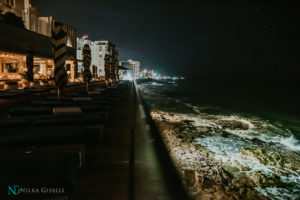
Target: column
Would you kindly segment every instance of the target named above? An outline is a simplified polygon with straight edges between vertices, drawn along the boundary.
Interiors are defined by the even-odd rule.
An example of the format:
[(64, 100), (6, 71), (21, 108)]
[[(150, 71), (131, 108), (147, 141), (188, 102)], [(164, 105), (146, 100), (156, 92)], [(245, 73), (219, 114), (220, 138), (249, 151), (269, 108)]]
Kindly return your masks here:
[(72, 60), (70, 63), (70, 82), (75, 82), (75, 74), (74, 69), (75, 71), (74, 63)]

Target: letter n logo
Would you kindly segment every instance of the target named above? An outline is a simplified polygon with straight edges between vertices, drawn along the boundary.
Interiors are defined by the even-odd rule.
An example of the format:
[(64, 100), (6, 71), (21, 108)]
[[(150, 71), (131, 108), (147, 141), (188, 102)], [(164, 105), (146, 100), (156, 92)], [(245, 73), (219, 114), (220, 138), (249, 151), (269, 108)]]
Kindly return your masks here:
[(20, 193), (19, 185), (16, 185), (12, 186), (8, 186), (8, 195), (19, 195)]

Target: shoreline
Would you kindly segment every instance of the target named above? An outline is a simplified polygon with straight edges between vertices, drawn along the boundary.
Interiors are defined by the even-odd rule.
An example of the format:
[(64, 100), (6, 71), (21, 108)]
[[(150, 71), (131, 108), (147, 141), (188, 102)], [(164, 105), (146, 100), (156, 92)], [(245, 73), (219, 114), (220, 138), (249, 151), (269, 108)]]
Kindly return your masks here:
[(294, 200), (300, 198), (300, 155), (295, 142), (297, 142), (289, 128), (279, 122), (273, 121), (254, 115), (246, 115), (236, 112), (226, 114), (210, 112), (204, 107), (187, 103), (179, 98), (175, 98), (168, 93), (176, 89), (177, 85), (156, 84), (152, 82), (140, 85), (140, 91), (148, 108), (149, 119), (155, 124), (159, 136), (166, 149), (167, 153), (171, 160), (192, 199), (251, 199)]
[(168, 114), (163, 112), (153, 110), (150, 114), (156, 125), (161, 135), (161, 137), (170, 154), (171, 159), (181, 177), (184, 186), (192, 199), (202, 200), (209, 199), (226, 199), (230, 200), (239, 199), (257, 199), (265, 200), (269, 198), (263, 196), (253, 189), (253, 183), (245, 176), (241, 176), (238, 178), (232, 178), (228, 171), (224, 170), (224, 166), (219, 162), (214, 159), (214, 153), (202, 146), (193, 144), (195, 141), (195, 135), (182, 134), (183, 129), (188, 128), (189, 122), (177, 120)]

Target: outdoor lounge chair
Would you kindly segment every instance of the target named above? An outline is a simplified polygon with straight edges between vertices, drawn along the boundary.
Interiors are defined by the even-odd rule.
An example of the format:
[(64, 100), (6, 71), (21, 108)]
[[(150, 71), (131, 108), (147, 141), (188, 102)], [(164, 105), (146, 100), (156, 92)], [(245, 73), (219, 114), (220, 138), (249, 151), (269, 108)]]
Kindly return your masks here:
[(85, 145), (86, 141), (83, 128), (79, 127), (34, 127), (34, 128), (14, 130), (2, 130), (0, 134), (0, 158), (7, 157), (23, 157), (30, 154), (32, 155), (41, 154), (45, 156), (54, 152), (59, 153), (73, 153), (77, 154), (78, 159), (78, 168), (84, 168), (86, 165), (86, 149)]
[(105, 121), (103, 118), (96, 113), (90, 113), (92, 114), (71, 115), (52, 115), (42, 116), (34, 119), (32, 125), (35, 127), (42, 127), (57, 126), (55, 127), (64, 126), (78, 126), (83, 128), (85, 133), (85, 137), (90, 141), (97, 141), (102, 142), (104, 133), (103, 132), (103, 128)]
[(53, 115), (53, 109), (51, 114), (38, 115), (38, 111), (37, 113), (35, 108), (34, 111), (35, 114), (30, 115), (30, 110), (24, 110), (20, 113), (13, 115), (14, 117), (1, 120), (0, 126), (2, 124), (5, 126), (0, 127), (0, 131), (17, 129), (16, 132), (20, 128), (42, 127), (61, 126), (79, 126), (83, 128), (85, 132), (86, 138), (90, 139), (90, 141), (97, 141), (102, 142), (103, 136), (104, 135), (103, 128), (106, 120), (104, 115), (98, 112), (83, 114), (85, 113), (75, 115), (71, 113), (72, 114), (57, 115)]
[[(109, 111), (109, 107), (108, 106), (104, 106), (95, 102), (89, 104), (80, 102), (76, 103), (77, 102), (69, 102), (71, 103), (55, 104), (54, 104), (50, 106), (42, 106), (44, 105), (38, 106), (31, 106), (19, 107), (15, 107), (10, 110), (9, 115), (12, 117), (23, 116), (29, 118), (36, 118), (37, 116), (50, 115), (55, 114), (54, 111), (55, 108), (66, 108), (77, 107), (81, 110), (83, 114), (93, 113), (96, 114), (96, 113), (104, 119), (104, 122), (107, 122), (108, 118)], [(71, 114), (81, 114), (79, 113), (68, 113)]]

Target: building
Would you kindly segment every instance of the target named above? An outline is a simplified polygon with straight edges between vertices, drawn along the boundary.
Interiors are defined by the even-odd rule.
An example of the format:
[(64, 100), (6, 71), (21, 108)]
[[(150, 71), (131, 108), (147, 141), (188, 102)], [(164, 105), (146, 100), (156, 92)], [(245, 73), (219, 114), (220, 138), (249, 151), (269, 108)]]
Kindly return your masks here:
[[(51, 37), (51, 32), (55, 21), (61, 21), (58, 19), (56, 19), (51, 16), (45, 17), (39, 17), (39, 11), (37, 7), (32, 5), (29, 0), (0, 0), (0, 11), (1, 9), (3, 14), (9, 12), (13, 13), (17, 16), (22, 18), (26, 29), (46, 36)], [(67, 34), (66, 37), (66, 44), (68, 47), (73, 48), (74, 54), (76, 58), (76, 47), (77, 41), (76, 43), (77, 34), (76, 29), (68, 25), (63, 23), (64, 24), (63, 28)]]
[(44, 85), (49, 83), (49, 79), (53, 76), (54, 68), (53, 55), (51, 49), (51, 45), (50, 38), (40, 34), (21, 28), (17, 27), (1, 22), (0, 23), (0, 80), (1, 84), (5, 87), (0, 89), (20, 89), (28, 86), (22, 75), (27, 70), (26, 61), (27, 48), (32, 47), (34, 54), (34, 82), (35, 86)]
[[(55, 21), (62, 21), (51, 16), (47, 16), (49, 17), (38, 17), (38, 23), (39, 23), (37, 32), (41, 34), (46, 36), (51, 37), (51, 34), (52, 28), (54, 25)], [(73, 48), (75, 52), (76, 49), (77, 43), (77, 33), (76, 29), (71, 26), (64, 23), (63, 24), (63, 28), (66, 33), (66, 37), (65, 40), (67, 47)]]
[(153, 70), (149, 69), (142, 69), (144, 70), (140, 70), (140, 72), (139, 76), (142, 78), (152, 78), (154, 73), (153, 74)]
[(118, 74), (118, 68), (119, 52), (119, 48), (111, 42), (106, 40), (101, 40), (103, 41), (96, 41), (97, 45), (99, 45), (100, 49), (99, 55), (100, 61), (100, 68), (99, 68), (104, 76), (104, 77), (101, 78), (104, 79), (108, 81), (116, 81)]
[[(52, 16), (46, 17), (38, 17), (39, 13), (38, 8), (32, 5), (29, 0), (0, 0), (0, 9), (2, 12), (4, 14), (8, 12), (14, 13), (17, 16), (22, 18), (26, 29), (40, 34), (48, 37), (50, 41), (52, 28), (55, 21), (59, 21), (58, 19), (54, 19)], [(66, 33), (65, 41), (67, 46), (67, 53), (66, 66), (67, 72), (69, 76), (70, 81), (74, 82), (74, 63), (76, 60), (76, 51), (77, 41), (76, 43), (77, 34), (76, 30), (72, 27), (63, 23), (64, 24), (63, 28)], [(50, 48), (51, 51), (51, 45)], [(7, 31), (9, 30), (4, 30)], [(30, 33), (25, 33), (28, 34)], [(39, 62), (41, 61), (36, 61)]]
[[(67, 47), (66, 58), (65, 64), (68, 76), (69, 76), (69, 80), (70, 82), (74, 82), (75, 80), (75, 76), (74, 78), (75, 72), (74, 63), (77, 59), (77, 43), (76, 38), (77, 40), (77, 32), (75, 28), (62, 22), (63, 24), (63, 30), (66, 32), (65, 43)], [(53, 29), (55, 21), (61, 21), (58, 19), (56, 19), (51, 16), (47, 17), (39, 17), (39, 23), (40, 21), (38, 32), (39, 33), (48, 37), (51, 37), (52, 27)]]
[(38, 27), (39, 21), (38, 17), (39, 13), (38, 8), (32, 5), (29, 0), (0, 0), (0, 10), (4, 13), (10, 12), (15, 14), (17, 16), (22, 18), (24, 22), (25, 28), (32, 31), (37, 32), (38, 32)]
[(91, 71), (93, 66), (97, 68), (97, 78), (101, 79), (102, 80), (114, 80), (118, 78), (117, 76), (118, 66), (119, 51), (118, 47), (109, 41), (105, 40), (96, 41), (92, 41), (88, 40), (88, 37), (89, 36), (85, 35), (81, 38), (77, 38), (77, 58), (78, 60), (82, 60), (82, 49), (85, 44), (89, 44), (91, 49)]
[(139, 61), (135, 61), (130, 59), (125, 61), (120, 61), (120, 66), (121, 66), (130, 70), (131, 74), (131, 77), (134, 79), (138, 77), (140, 72), (140, 67), (141, 65)]
[(105, 80), (105, 74), (104, 67), (101, 68), (101, 66), (104, 66), (104, 60), (102, 51), (102, 47), (99, 42), (100, 41), (92, 41), (91, 44), (91, 66), (92, 66), (96, 67), (97, 71), (96, 69), (97, 77), (98, 77), (103, 80)]

